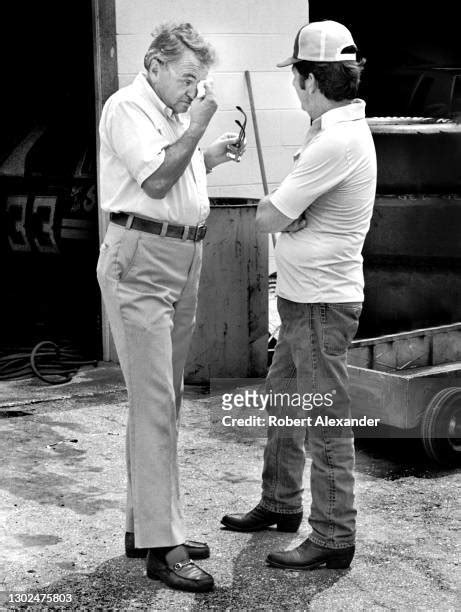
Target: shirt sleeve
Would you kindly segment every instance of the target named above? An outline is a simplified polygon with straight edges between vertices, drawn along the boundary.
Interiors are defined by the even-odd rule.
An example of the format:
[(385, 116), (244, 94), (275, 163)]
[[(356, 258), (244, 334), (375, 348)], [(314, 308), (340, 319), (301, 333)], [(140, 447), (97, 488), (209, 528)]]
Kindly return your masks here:
[(112, 110), (108, 124), (108, 134), (111, 145), (115, 153), (126, 167), (129, 173), (140, 186), (148, 177), (158, 169), (165, 159), (165, 147), (171, 144), (160, 132), (152, 120), (141, 107), (130, 101), (119, 101)]
[(275, 192), (271, 194), (270, 199), (274, 206), (282, 213), (292, 219), (296, 219), (321, 195), (327, 192), (340, 183), (348, 175), (348, 166), (345, 149), (343, 143), (331, 140), (327, 141), (320, 139), (310, 143), (301, 154), (294, 169), (283, 181)]

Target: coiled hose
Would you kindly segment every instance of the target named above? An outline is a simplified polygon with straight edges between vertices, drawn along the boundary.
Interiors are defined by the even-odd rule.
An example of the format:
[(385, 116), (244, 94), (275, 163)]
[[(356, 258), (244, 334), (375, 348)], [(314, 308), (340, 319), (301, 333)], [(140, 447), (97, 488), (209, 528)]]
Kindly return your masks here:
[(77, 372), (80, 367), (91, 365), (97, 367), (97, 360), (89, 360), (83, 359), (81, 354), (70, 346), (60, 347), (52, 341), (42, 341), (31, 349), (20, 350), (16, 353), (0, 356), (0, 381), (17, 380), (36, 376), (45, 383), (55, 385), (69, 382)]

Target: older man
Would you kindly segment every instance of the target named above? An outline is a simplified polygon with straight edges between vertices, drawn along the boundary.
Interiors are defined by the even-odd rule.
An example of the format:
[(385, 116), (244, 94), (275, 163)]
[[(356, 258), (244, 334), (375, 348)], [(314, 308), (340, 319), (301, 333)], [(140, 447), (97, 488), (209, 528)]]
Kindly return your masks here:
[[(205, 173), (231, 158), (238, 160), (245, 146), (238, 146), (236, 134), (226, 134), (203, 151), (197, 146), (218, 106), (211, 86), (205, 79), (214, 60), (213, 50), (189, 23), (162, 25), (156, 30), (144, 60), (145, 72), (137, 75), (133, 83), (114, 94), (104, 106), (100, 124), (100, 159), (101, 207), (110, 214), (110, 223), (101, 248), (97, 274), (128, 391), (129, 401), (126, 447), (128, 481), (125, 543), (127, 556), (147, 558), (147, 575), (181, 590), (206, 591), (213, 587), (213, 578), (190, 560), (209, 556), (207, 544), (186, 541), (179, 497), (177, 454), (178, 421), (183, 389), (183, 371), (194, 324), (206, 218), (209, 212)], [(203, 92), (197, 96), (198, 84), (205, 80)]]
[(311, 530), (309, 538), (294, 550), (270, 553), (267, 560), (271, 566), (305, 570), (320, 567), (347, 568), (355, 551), (354, 464), (353, 436), (349, 427), (331, 426), (350, 416), (346, 354), (348, 346), (356, 333), (363, 300), (362, 248), (372, 213), (376, 184), (376, 157), (372, 137), (365, 118), (365, 102), (355, 98), (364, 61), (356, 61), (356, 49), (351, 33), (341, 24), (331, 21), (312, 23), (301, 28), (296, 37), (293, 55), (278, 66), (292, 66), (294, 90), (312, 122), (303, 145), (295, 157), (295, 167), (275, 192), (261, 201), (258, 208), (257, 221), (262, 232), (282, 232), (276, 247), (278, 307), (282, 323), (272, 364), (267, 379), (267, 391), (281, 394), (288, 390), (309, 399), (308, 411), (297, 408), (300, 402), (270, 407), (282, 422), (286, 413), (305, 418), (306, 427), (269, 427), (264, 459), (262, 497), (257, 507), (244, 515), (227, 515), (221, 521), (230, 529), (238, 531), (257, 531), (272, 525), (283, 531), (296, 532), (302, 520), (303, 471), (305, 460), (304, 446), (307, 434), (312, 457), (311, 476), (312, 504), (309, 519)]

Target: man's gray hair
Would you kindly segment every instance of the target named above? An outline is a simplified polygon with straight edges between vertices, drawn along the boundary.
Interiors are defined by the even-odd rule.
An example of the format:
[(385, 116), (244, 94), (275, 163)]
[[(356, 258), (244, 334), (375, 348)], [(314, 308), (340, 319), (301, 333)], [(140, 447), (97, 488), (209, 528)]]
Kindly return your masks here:
[(209, 67), (215, 62), (216, 57), (213, 49), (193, 27), (190, 23), (185, 22), (183, 23), (165, 23), (160, 25), (152, 32), (153, 40), (144, 58), (144, 67), (149, 70), (151, 63), (154, 58), (159, 60), (164, 63), (172, 62), (178, 60), (186, 49), (191, 50), (203, 65)]

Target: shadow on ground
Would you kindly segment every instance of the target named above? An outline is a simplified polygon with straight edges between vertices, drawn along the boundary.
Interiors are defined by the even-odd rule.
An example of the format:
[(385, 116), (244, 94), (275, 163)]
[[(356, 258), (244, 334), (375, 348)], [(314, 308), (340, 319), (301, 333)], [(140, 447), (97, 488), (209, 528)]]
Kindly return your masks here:
[(393, 428), (381, 426), (379, 430), (381, 437), (359, 437), (356, 432), (355, 444), (356, 450), (356, 471), (388, 480), (397, 480), (401, 478), (411, 477), (427, 479), (437, 478), (448, 475), (456, 471), (455, 467), (445, 467), (437, 464), (426, 455), (420, 438), (416, 436), (406, 438), (402, 437), (402, 432)]
[[(224, 572), (227, 585), (221, 585), (217, 576), (215, 591), (210, 593), (194, 595), (190, 606), (182, 608), (196, 612), (204, 609), (231, 610), (294, 610), (302, 601), (303, 609), (307, 609), (312, 598), (330, 588), (348, 572), (324, 569), (313, 572), (286, 571), (266, 566), (265, 557), (269, 551), (287, 548), (292, 540), (292, 534), (280, 534), (272, 530), (253, 534), (233, 561), (231, 583), (229, 584), (228, 571)], [(144, 560), (132, 560), (120, 555), (103, 562), (91, 573), (70, 575), (45, 587), (38, 587), (37, 593), (72, 593), (73, 602), (65, 606), (65, 610), (79, 610), (96, 601), (98, 609), (177, 609), (178, 593), (165, 586), (159, 581), (150, 580), (145, 574)], [(208, 562), (201, 562), (204, 569)], [(229, 531), (229, 537), (235, 537), (233, 533)], [(14, 608), (25, 609), (26, 605)], [(63, 608), (49, 607), (50, 610)]]
[[(202, 596), (196, 598), (195, 605), (191, 610), (198, 612), (202, 609), (261, 610), (298, 610), (302, 601), (302, 609), (308, 609), (310, 601), (320, 593), (332, 587), (348, 571), (320, 570), (314, 572), (281, 570), (266, 565), (265, 558), (270, 551), (288, 549), (293, 539), (292, 534), (282, 534), (270, 529), (251, 536), (233, 562), (232, 571), (232, 582), (230, 586), (218, 588), (206, 597)], [(235, 537), (234, 533), (229, 531), (229, 537)]]

